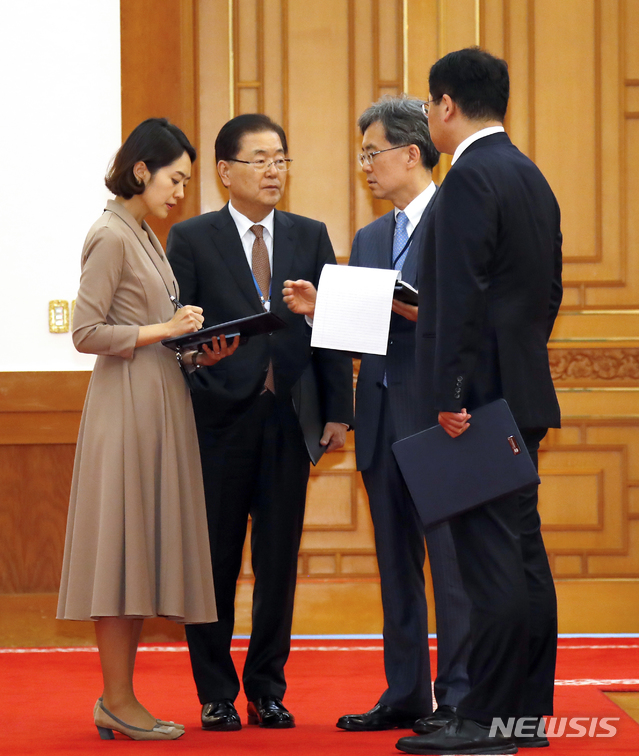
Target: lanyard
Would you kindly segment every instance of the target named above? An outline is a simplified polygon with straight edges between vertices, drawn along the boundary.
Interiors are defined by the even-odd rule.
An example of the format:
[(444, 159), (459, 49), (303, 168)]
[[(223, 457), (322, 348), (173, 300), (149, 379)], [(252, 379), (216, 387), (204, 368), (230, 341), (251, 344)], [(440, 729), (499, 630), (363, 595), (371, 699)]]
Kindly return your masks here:
[(393, 260), (392, 255), (392, 251), (391, 253), (392, 269), (394, 269), (398, 262), (406, 253), (411, 243), (413, 234), (414, 234), (414, 229), (404, 246), (399, 253)]
[(270, 303), (271, 299), (272, 281), (272, 275), (269, 285), (268, 299), (264, 298), (262, 291), (251, 268), (251, 274), (253, 278), (254, 284), (262, 305), (266, 311), (266, 303)]

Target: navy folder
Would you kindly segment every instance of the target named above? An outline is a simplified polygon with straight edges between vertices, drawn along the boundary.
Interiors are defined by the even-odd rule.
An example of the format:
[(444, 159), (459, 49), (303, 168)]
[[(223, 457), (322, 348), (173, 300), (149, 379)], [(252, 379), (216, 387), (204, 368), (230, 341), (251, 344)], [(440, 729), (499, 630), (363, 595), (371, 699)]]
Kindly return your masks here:
[(459, 514), (467, 510), (540, 481), (537, 472), (523, 441), (506, 401), (500, 399), (471, 412), (470, 426), (460, 437), (452, 438), (438, 425), (394, 443), (392, 448), (401, 471), (424, 525), (430, 526)]

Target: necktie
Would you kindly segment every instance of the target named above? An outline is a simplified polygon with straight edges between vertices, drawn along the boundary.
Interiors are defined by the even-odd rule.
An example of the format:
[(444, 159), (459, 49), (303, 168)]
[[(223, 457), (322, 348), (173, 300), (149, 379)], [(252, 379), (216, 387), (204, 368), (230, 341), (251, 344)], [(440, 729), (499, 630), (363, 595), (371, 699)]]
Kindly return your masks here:
[[(258, 225), (253, 225), (250, 229), (255, 236), (252, 251), (252, 271), (258, 286), (261, 292), (261, 299), (263, 307), (270, 297), (270, 293), (271, 273), (267, 247), (263, 237), (264, 226)], [(274, 383), (272, 362), (270, 359), (264, 385), (267, 390), (274, 394)]]
[(409, 217), (401, 210), (396, 217), (396, 223), (392, 254), (393, 269), (401, 271), (406, 257), (408, 239), (407, 226)]
[[(401, 210), (396, 217), (396, 224), (393, 242), (392, 257), (392, 264), (394, 269), (401, 271), (406, 257), (408, 237), (407, 229), (408, 219), (407, 215)], [(387, 387), (387, 376), (385, 371), (383, 379), (383, 385)]]

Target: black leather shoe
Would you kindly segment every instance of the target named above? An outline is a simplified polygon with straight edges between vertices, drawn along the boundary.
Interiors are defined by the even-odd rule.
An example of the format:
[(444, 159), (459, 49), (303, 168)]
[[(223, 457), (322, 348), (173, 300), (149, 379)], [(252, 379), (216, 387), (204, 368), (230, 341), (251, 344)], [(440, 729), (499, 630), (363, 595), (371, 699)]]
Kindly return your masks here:
[(201, 716), (202, 728), (206, 730), (225, 731), (230, 731), (239, 730), (242, 728), (240, 717), (231, 700), (225, 699), (204, 704), (202, 708)]
[(378, 702), (371, 710), (359, 715), (348, 715), (340, 717), (336, 725), (339, 728), (350, 731), (373, 731), (397, 729), (411, 729), (419, 715), (411, 714), (407, 712), (389, 707)]
[(249, 725), (258, 725), (265, 728), (283, 729), (295, 727), (295, 720), (293, 716), (284, 706), (279, 698), (269, 695), (260, 698), (253, 702), (249, 702), (247, 708)]
[[(529, 734), (518, 736), (513, 736), (512, 741), (516, 744), (518, 748), (536, 748), (549, 747), (549, 741), (545, 732), (545, 722), (543, 718), (538, 719), (533, 732)], [(531, 723), (525, 728), (529, 731), (532, 730), (532, 720), (527, 720)], [(541, 727), (539, 726), (541, 720)]]
[(455, 755), (468, 754), (512, 754), (517, 753), (517, 746), (509, 739), (500, 734), (490, 736), (490, 726), (480, 724), (469, 719), (457, 718), (435, 732), (425, 735), (400, 738), (396, 745), (397, 749), (406, 753), (417, 754)]
[(535, 736), (529, 737), (513, 738), (513, 741), (519, 749), (526, 748), (536, 748), (549, 747), (549, 739), (545, 736)]
[(433, 714), (417, 720), (414, 724), (413, 728), (414, 732), (421, 734), (427, 734), (435, 732), (443, 727), (456, 718), (456, 707), (446, 705), (442, 705), (437, 708)]

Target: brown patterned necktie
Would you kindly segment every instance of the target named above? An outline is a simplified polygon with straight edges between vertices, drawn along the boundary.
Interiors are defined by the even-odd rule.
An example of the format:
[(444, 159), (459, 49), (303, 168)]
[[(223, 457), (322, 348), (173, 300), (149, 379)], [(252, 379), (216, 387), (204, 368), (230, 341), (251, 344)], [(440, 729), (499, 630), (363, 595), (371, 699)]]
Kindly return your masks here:
[[(270, 299), (270, 293), (271, 273), (267, 247), (263, 237), (264, 227), (260, 225), (253, 225), (250, 229), (255, 236), (252, 251), (252, 271), (258, 286), (261, 292), (261, 298), (263, 307), (265, 302)], [(264, 385), (266, 389), (274, 393), (274, 382), (272, 360), (269, 363)]]

